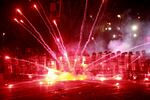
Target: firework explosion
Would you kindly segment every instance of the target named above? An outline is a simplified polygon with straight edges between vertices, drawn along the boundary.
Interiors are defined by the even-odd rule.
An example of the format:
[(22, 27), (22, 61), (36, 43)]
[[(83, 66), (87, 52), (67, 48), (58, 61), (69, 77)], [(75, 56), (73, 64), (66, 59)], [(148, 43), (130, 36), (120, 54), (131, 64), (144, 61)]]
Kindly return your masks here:
[[(98, 11), (94, 20), (94, 22), (90, 29), (89, 34), (87, 38), (87, 40), (82, 48), (81, 47), (81, 43), (83, 40), (83, 30), (85, 26), (85, 24), (87, 13), (88, 0), (86, 0), (85, 3), (84, 14), (81, 25), (79, 37), (79, 41), (77, 45), (76, 46), (77, 48), (75, 52), (74, 51), (74, 56), (73, 58), (69, 57), (67, 49), (60, 31), (56, 20), (49, 20), (44, 9), (43, 8), (40, 3), (34, 4), (32, 6), (36, 12), (37, 12), (41, 19), (44, 23), (47, 28), (50, 35), (52, 36), (53, 40), (57, 47), (59, 51), (62, 56), (60, 57), (58, 57), (51, 47), (46, 42), (39, 31), (38, 30), (30, 21), (24, 14), (21, 10), (17, 8), (16, 11), (21, 17), (15, 18), (14, 19), (15, 22), (17, 23), (30, 33), (43, 47), (51, 56), (55, 61), (53, 62), (52, 66), (55, 66), (55, 68), (50, 68), (46, 66), (40, 65), (41, 66), (45, 69), (47, 70), (47, 72), (44, 76), (45, 78), (43, 81), (49, 84), (54, 84), (54, 83), (59, 81), (82, 80), (89, 79), (90, 74), (89, 76), (90, 67), (94, 65), (94, 66), (98, 66), (101, 64), (107, 64), (108, 62), (109, 61), (116, 57), (120, 56), (122, 54), (118, 53), (117, 55), (114, 55), (110, 56), (112, 53), (108, 53), (104, 56), (101, 58), (95, 60), (90, 63), (87, 64), (88, 59), (86, 59), (83, 55), (87, 47), (87, 46), (91, 40), (94, 41), (95, 45), (96, 45), (96, 42), (93, 36), (93, 32), (96, 25), (98, 21), (99, 16), (103, 6), (104, 6), (105, 0), (103, 0), (100, 2)], [(132, 48), (128, 47), (124, 47), (125, 49), (121, 48), (123, 47), (117, 47), (117, 49), (124, 51), (130, 51), (137, 48), (150, 44), (150, 42), (139, 45)], [(122, 43), (114, 41), (110, 41), (109, 45), (108, 47), (113, 50), (117, 43), (117, 45), (121, 45)], [(113, 78), (117, 80), (121, 80), (122, 79), (121, 75), (114, 75)], [(138, 56), (136, 59), (132, 60), (133, 61), (129, 63), (128, 66), (133, 63), (140, 58)], [(99, 80), (103, 81), (107, 79), (103, 76), (100, 76)], [(25, 60), (20, 59), (12, 58), (11, 59), (22, 60), (20, 61), (30, 62)], [(76, 70), (79, 67), (81, 71), (82, 72), (77, 73)], [(135, 30), (138, 28), (135, 26), (133, 26), (133, 30)], [(113, 38), (116, 38), (116, 35), (113, 35)], [(6, 59), (10, 59), (9, 57), (6, 57)], [(108, 28), (108, 30), (111, 30), (111, 28)], [(122, 16), (118, 15), (119, 18)], [(107, 58), (107, 56), (109, 56), (111, 57)], [(130, 49), (126, 49), (127, 48), (131, 48)], [(97, 62), (101, 62), (100, 64)], [(134, 35), (135, 37), (137, 36), (135, 35)], [(125, 46), (125, 44), (122, 45)]]
[[(93, 31), (99, 16), (101, 10), (104, 3), (104, 0), (100, 3), (100, 6), (96, 17), (89, 34), (88, 39), (85, 44), (81, 52), (80, 56), (76, 56), (79, 52), (81, 43), (83, 36), (83, 30), (86, 18), (88, 0), (86, 0), (84, 12), (84, 15), (81, 27), (80, 33), (80, 37), (79, 42), (77, 46), (77, 50), (76, 50), (73, 63), (70, 60), (69, 55), (68, 57), (68, 52), (64, 44), (63, 37), (62, 39), (61, 33), (57, 24), (56, 20), (49, 20), (43, 8), (40, 3), (38, 4), (33, 4), (33, 7), (37, 12), (41, 18), (48, 30), (50, 35), (52, 36), (55, 43), (56, 44), (59, 51), (61, 53), (64, 60), (67, 64), (67, 66), (64, 66), (61, 60), (62, 60), (57, 57), (54, 51), (50, 47), (44, 40), (41, 34), (36, 28), (30, 21), (23, 13), (20, 9), (17, 8), (16, 11), (20, 15), (22, 19), (16, 18), (14, 18), (14, 21), (18, 23), (20, 25), (32, 35), (45, 49), (53, 58), (57, 63), (57, 69), (49, 68), (45, 66), (44, 66), (48, 71), (48, 72), (45, 76), (47, 81), (51, 83), (55, 83), (57, 81), (75, 80), (83, 80), (87, 78), (84, 71), (83, 70), (82, 74), (75, 74), (75, 70), (76, 66), (81, 66), (85, 69), (87, 65), (85, 63), (86, 59), (83, 55), (84, 52), (87, 46), (90, 41)], [(79, 63), (80, 59), (82, 59), (81, 64), (76, 64)]]

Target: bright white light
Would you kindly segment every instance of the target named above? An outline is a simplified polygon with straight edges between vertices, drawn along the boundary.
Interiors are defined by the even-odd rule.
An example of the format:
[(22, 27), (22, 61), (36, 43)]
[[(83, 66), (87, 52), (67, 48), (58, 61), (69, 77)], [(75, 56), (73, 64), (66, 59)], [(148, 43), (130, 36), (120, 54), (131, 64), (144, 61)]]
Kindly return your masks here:
[(60, 61), (64, 60), (63, 59), (62, 56), (59, 57)]
[(67, 59), (68, 55), (67, 52), (64, 52), (64, 55)]
[(131, 29), (133, 30), (131, 31), (137, 31), (138, 30), (138, 26), (136, 25), (132, 25)]
[(41, 81), (38, 83), (41, 85), (44, 83)]
[(16, 9), (17, 12), (21, 14), (22, 14), (21, 10), (20, 9)]
[(8, 87), (9, 88), (13, 88), (14, 85), (13, 84), (9, 84)]
[(22, 23), (24, 23), (24, 21), (22, 20), (19, 21)]
[(5, 56), (6, 61), (7, 60), (11, 58), (9, 56)]
[(104, 77), (100, 77), (99, 80), (101, 81), (105, 81), (107, 79)]
[(109, 32), (111, 30), (113, 29), (110, 27), (108, 27)]
[(74, 62), (77, 62), (77, 59), (74, 59)]
[(114, 79), (118, 80), (122, 80), (122, 77), (118, 76)]
[(55, 65), (55, 61), (51, 61), (51, 65), (54, 66)]
[(53, 23), (57, 26), (56, 20), (53, 20)]
[(15, 21), (18, 23), (18, 21), (15, 17), (14, 20)]
[(116, 83), (115, 85), (119, 90), (120, 86), (120, 83)]
[(34, 3), (33, 7), (37, 9), (36, 3), (35, 5)]
[(111, 22), (106, 23), (109, 25), (111, 25)]
[(133, 76), (134, 81), (137, 77), (135, 76)]
[(121, 15), (119, 14), (116, 16), (119, 18), (121, 18)]
[(94, 40), (94, 37), (90, 38), (93, 40)]
[(116, 36), (117, 35), (113, 34), (113, 38), (116, 38)]
[(1, 34), (4, 36), (7, 34), (5, 33)]
[(28, 78), (32, 79), (32, 74), (31, 76), (29, 73)]
[(144, 77), (144, 81), (149, 81), (149, 78), (146, 77), (145, 79)]
[(119, 86), (119, 83), (114, 84), (117, 86)]
[(137, 36), (137, 34), (133, 34), (133, 37), (136, 38)]
[(105, 28), (105, 30), (108, 30), (108, 28)]

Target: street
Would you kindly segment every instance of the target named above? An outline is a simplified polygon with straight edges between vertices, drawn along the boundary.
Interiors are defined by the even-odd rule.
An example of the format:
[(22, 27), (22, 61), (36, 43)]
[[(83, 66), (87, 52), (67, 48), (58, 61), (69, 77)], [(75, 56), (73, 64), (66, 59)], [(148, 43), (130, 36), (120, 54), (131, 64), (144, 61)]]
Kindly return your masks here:
[(10, 84), (12, 85), (11, 87), (7, 84), (6, 86), (6, 84), (0, 88), (0, 96), (1, 100), (45, 100), (149, 100), (150, 98), (150, 83), (146, 82), (147, 83), (140, 81), (138, 82), (132, 81), (88, 81), (89, 80), (83, 81), (75, 81), (59, 82), (53, 85), (41, 84), (39, 84), (39, 79), (38, 81), (34, 81), (22, 82), (14, 84)]

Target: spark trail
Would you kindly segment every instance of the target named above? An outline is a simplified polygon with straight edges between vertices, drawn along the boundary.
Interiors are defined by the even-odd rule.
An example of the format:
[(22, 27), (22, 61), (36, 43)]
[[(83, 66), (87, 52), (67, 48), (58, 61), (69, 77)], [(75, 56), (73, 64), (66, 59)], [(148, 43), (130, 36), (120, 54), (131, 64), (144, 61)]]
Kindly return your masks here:
[(73, 70), (71, 68), (71, 66), (67, 52), (65, 45), (64, 47), (64, 42), (61, 35), (60, 31), (57, 25), (56, 21), (54, 21), (54, 23), (58, 32), (60, 38), (60, 42), (63, 48), (63, 54), (65, 57), (68, 64), (69, 70)]
[(76, 51), (75, 56), (77, 55), (81, 45), (83, 34), (83, 29), (85, 24), (87, 11), (88, 0), (86, 0), (86, 2), (84, 12), (84, 17), (83, 18), (81, 27), (80, 32), (80, 36), (78, 46)]
[(22, 22), (20, 23), (15, 17), (14, 20), (15, 21), (19, 24), (32, 35), (44, 48), (48, 51), (48, 49), (46, 47), (36, 35), (34, 35), (32, 31), (28, 29), (27, 25), (24, 25), (26, 24)]
[[(79, 41), (76, 52), (75, 53), (75, 59), (77, 59), (77, 55), (80, 49), (81, 44), (83, 35), (83, 29), (85, 24), (87, 12), (88, 0), (86, 0), (84, 12), (84, 16), (82, 22), (80, 30), (80, 36)], [(75, 60), (73, 68), (75, 67), (77, 62)]]
[[(49, 31), (50, 31), (50, 27), (51, 27), (52, 30), (52, 33), (54, 33), (54, 37), (53, 36), (54, 39), (56, 44), (56, 43), (60, 52), (63, 54), (64, 52), (62, 52), (64, 49), (63, 49), (63, 46), (61, 45), (60, 40), (58, 40), (57, 36), (56, 36), (55, 31), (45, 12), (45, 11), (39, 1), (38, 3), (44, 15), (44, 17), (46, 18), (46, 21), (45, 22), (47, 21), (50, 26), (50, 27), (49, 26), (47, 26), (49, 28)], [(53, 20), (54, 25), (56, 25), (56, 21), (54, 22), (54, 20)], [(39, 13), (41, 13), (39, 12)], [(41, 16), (42, 17), (42, 15)], [(36, 7), (36, 6), (35, 7)], [(43, 18), (44, 19), (44, 18)], [(50, 33), (50, 32), (49, 33)]]
[[(33, 7), (34, 7), (42, 19), (47, 28), (48, 28), (49, 34), (52, 35), (53, 38), (59, 50), (63, 54), (64, 53), (64, 49), (61, 43), (58, 41), (58, 39), (53, 29), (52, 29), (53, 30), (53, 33), (51, 32), (51, 30), (48, 24), (46, 23), (49, 22), (48, 20), (46, 21), (45, 18), (42, 15), (39, 10), (38, 10), (37, 5), (34, 4)], [(55, 23), (53, 24), (57, 25), (55, 20)], [(46, 15), (44, 15), (45, 17)], [(61, 36), (60, 34), (59, 36)], [(53, 33), (54, 33), (54, 34)], [(62, 39), (61, 39), (62, 40)]]
[(59, 60), (57, 59), (56, 55), (52, 50), (47, 44), (46, 42), (45, 44), (45, 42), (41, 35), (33, 25), (24, 15), (20, 10), (21, 9), (17, 9), (17, 12), (25, 18), (25, 19), (33, 29), (37, 34), (46, 47), (47, 48), (50, 55), (60, 64)]
[[(45, 20), (41, 13), (40, 12), (35, 4), (32, 6), (35, 8), (42, 19), (47, 27), (49, 31), (49, 34), (50, 32), (58, 48), (61, 53), (66, 59), (68, 63), (69, 68), (70, 67), (70, 63), (66, 48), (65, 48), (63, 40), (60, 32), (56, 22), (54, 19), (53, 22), (58, 32), (60, 40), (59, 41), (52, 26), (45, 13), (45, 12), (42, 7), (41, 7), (45, 17), (47, 19)], [(52, 33), (51, 31), (49, 26), (50, 25), (52, 29)], [(48, 22), (50, 24), (48, 25), (47, 22)], [(52, 34), (53, 31), (54, 35)], [(48, 21), (46, 22), (46, 20)]]
[(96, 25), (96, 23), (97, 21), (102, 8), (105, 1), (106, 0), (102, 0), (102, 1), (97, 14), (94, 22), (90, 31), (88, 39), (85, 44), (81, 52), (81, 56), (82, 56), (87, 46), (90, 41), (94, 28)]
[(126, 65), (128, 66), (135, 62), (136, 60), (140, 59), (140, 56), (136, 58)]

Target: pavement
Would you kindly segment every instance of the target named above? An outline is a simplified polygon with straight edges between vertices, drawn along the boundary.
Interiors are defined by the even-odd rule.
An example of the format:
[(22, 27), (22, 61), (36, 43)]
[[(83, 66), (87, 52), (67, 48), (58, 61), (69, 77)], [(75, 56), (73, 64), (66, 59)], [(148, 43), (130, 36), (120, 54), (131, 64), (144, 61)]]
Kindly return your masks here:
[(12, 87), (9, 87), (10, 83), (7, 84), (2, 87), (0, 87), (0, 100), (150, 100), (150, 84), (149, 82), (135, 81), (115, 81), (111, 80), (107, 81), (94, 81), (89, 80), (83, 81), (73, 81), (59, 82), (55, 84), (51, 85), (45, 84), (39, 84), (40, 80), (36, 80), (32, 81), (27, 81), (14, 83), (13, 82)]

